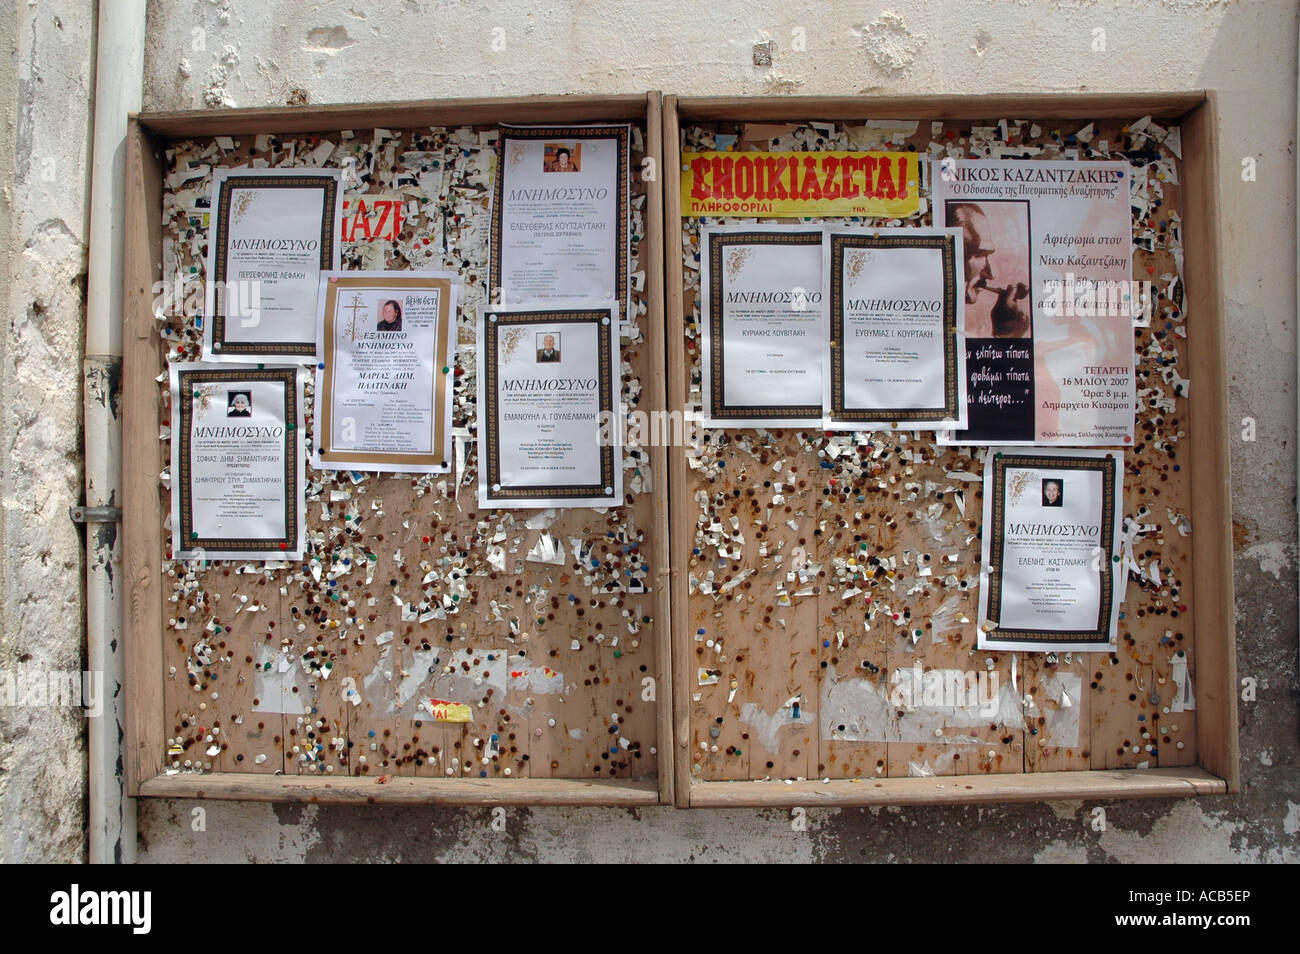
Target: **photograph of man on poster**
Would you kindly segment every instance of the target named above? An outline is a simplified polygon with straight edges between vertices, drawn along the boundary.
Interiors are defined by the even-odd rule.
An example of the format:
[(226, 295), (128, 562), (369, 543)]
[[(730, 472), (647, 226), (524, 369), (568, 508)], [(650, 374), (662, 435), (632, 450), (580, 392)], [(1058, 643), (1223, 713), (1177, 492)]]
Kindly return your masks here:
[(1032, 334), (1030, 291), (1029, 203), (1022, 200), (992, 200), (983, 202), (949, 201), (946, 205), (946, 225), (962, 228), (965, 265), (965, 323), (967, 338), (1031, 338)]
[(537, 362), (558, 362), (561, 360), (557, 336), (552, 334), (546, 334), (541, 336), (541, 341), (537, 350)]

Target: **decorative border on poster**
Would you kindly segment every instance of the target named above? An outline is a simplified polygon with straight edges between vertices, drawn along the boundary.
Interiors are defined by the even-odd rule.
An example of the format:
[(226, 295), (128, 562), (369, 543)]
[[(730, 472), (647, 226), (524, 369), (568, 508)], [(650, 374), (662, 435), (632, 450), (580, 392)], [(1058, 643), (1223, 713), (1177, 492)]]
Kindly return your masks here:
[[(332, 270), (334, 260), (335, 212), (337, 205), (339, 181), (335, 175), (285, 175), (241, 176), (226, 177), (221, 180), (216, 207), (212, 211), (210, 241), (215, 242), (212, 281), (224, 284), (227, 268), (226, 235), (233, 193), (238, 189), (254, 188), (315, 189), (322, 191), (322, 215), (319, 266), (322, 272)], [(266, 342), (230, 341), (225, 338), (226, 324), (225, 315), (217, 308), (208, 318), (212, 326), (212, 345), (215, 356), (272, 354), (299, 357), (315, 357), (316, 342)]]
[[(612, 490), (616, 487), (614, 448), (608, 441), (600, 449), (601, 481), (597, 484), (544, 485), (500, 487), (500, 434), (496, 422), (498, 418), (498, 390), (497, 371), (501, 328), (507, 325), (569, 324), (595, 323), (599, 328), (600, 412), (608, 417), (613, 412), (612, 338), (615, 331), (609, 326), (610, 308), (600, 309), (573, 309), (510, 311), (485, 310), (486, 326), (484, 335), (483, 380), (478, 382), (485, 399), (485, 414), (478, 427), (486, 429), (487, 467), (486, 497), (488, 501), (536, 498), (606, 498), (612, 505), (620, 502)], [(612, 488), (606, 495), (605, 488)]]
[[(830, 233), (831, 271), (830, 299), (831, 397), (830, 418), (840, 422), (863, 422), (929, 420), (942, 416), (950, 416), (955, 420), (959, 417), (957, 342), (956, 269), (955, 244), (951, 236), (913, 236)], [(943, 257), (944, 279), (944, 360), (945, 394), (943, 406), (927, 408), (871, 408), (844, 410), (843, 307), (843, 261), (845, 248), (939, 248)]]
[(506, 140), (584, 139), (615, 139), (617, 143), (618, 163), (617, 202), (619, 212), (617, 226), (618, 234), (617, 249), (616, 288), (621, 289), (619, 297), (619, 318), (623, 321), (629, 320), (628, 307), (630, 296), (629, 259), (630, 255), (630, 126), (622, 124), (603, 126), (502, 126), (498, 142), (497, 165), (491, 215), (489, 266), (489, 301), (501, 285), (501, 262), (503, 206)]
[[(184, 551), (200, 548), (216, 552), (233, 551), (258, 552), (279, 549), (288, 552), (296, 550), (299, 535), (297, 499), (299, 477), (296, 428), (299, 417), (296, 368), (191, 370), (180, 367), (177, 372), (179, 408), (173, 408), (180, 432), (173, 431), (173, 440), (179, 439), (178, 473), (171, 479), (179, 481), (180, 540)], [(239, 383), (246, 381), (279, 381), (285, 388), (285, 441), (284, 479), (285, 535), (281, 538), (260, 539), (237, 538), (199, 538), (194, 535), (191, 479), (191, 432), (195, 386), (204, 384)]]
[(994, 489), (993, 493), (991, 527), (985, 527), (985, 532), (991, 533), (990, 543), (989, 594), (986, 618), (995, 623), (999, 622), (1002, 593), (1006, 472), (1008, 467), (1047, 469), (1055, 467), (1080, 471), (1101, 471), (1103, 479), (1102, 525), (1099, 562), (1102, 579), (1097, 628), (1088, 630), (1049, 631), (1041, 630), (1005, 630), (999, 627), (990, 637), (1002, 641), (1031, 641), (1071, 643), (1083, 640), (1096, 641), (1100, 650), (1110, 645), (1110, 623), (1114, 593), (1114, 564), (1111, 557), (1114, 548), (1117, 460), (1113, 454), (1102, 457), (1074, 457), (1066, 455), (1023, 455), (995, 453), (992, 457)]
[(709, 313), (706, 318), (710, 332), (710, 391), (712, 399), (710, 418), (717, 420), (734, 419), (738, 420), (807, 418), (808, 425), (820, 426), (823, 410), (820, 404), (800, 406), (773, 405), (727, 405), (723, 399), (724, 362), (725, 352), (723, 341), (723, 306), (725, 302), (722, 255), (725, 247), (739, 245), (822, 245), (824, 236), (823, 230), (819, 225), (815, 231), (795, 230), (784, 231), (722, 232), (709, 234)]

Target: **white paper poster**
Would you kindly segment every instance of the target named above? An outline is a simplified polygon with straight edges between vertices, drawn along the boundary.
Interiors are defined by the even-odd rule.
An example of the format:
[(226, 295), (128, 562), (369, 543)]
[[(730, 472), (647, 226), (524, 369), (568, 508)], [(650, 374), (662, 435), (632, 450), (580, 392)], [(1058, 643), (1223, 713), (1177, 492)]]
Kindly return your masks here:
[(990, 453), (985, 470), (978, 649), (1046, 651), (1110, 651), (1115, 644), (1125, 571), (1120, 559), (1122, 508), (1123, 451), (1052, 451)]
[(1132, 279), (1129, 167), (1125, 162), (957, 159), (936, 164), (932, 182), (936, 221), (962, 230), (969, 413), (969, 429), (939, 435), (946, 443), (1081, 446), (1131, 446), (1135, 419), (1134, 320), (1142, 296)]
[(304, 546), (304, 462), (302, 370), (297, 367), (246, 368), (196, 363), (170, 366), (172, 422), (171, 452), (172, 552), (176, 559), (218, 559), (269, 560), (301, 559)]
[(480, 319), (478, 334), (478, 407), (479, 505), (486, 508), (617, 506), (622, 504), (622, 461), (619, 440), (619, 361), (616, 306), (552, 308), (542, 304), (486, 310)]
[(966, 388), (963, 313), (964, 298), (958, 277), (962, 259), (960, 230), (904, 228), (827, 228), (824, 254), (829, 268), (829, 343), (824, 371), (825, 428), (831, 430), (912, 429), (964, 426), (966, 422)]
[(309, 361), (317, 352), (315, 333), (320, 272), (339, 268), (340, 251), (336, 233), (342, 212), (342, 170), (310, 168), (216, 169), (213, 174), (207, 265), (203, 354), (206, 361), (256, 363), (299, 359)]
[(500, 305), (555, 302), (624, 303), (628, 297), (629, 215), (629, 125), (554, 127), (503, 127), (493, 205), (491, 287), (500, 291)]
[(823, 232), (821, 227), (735, 225), (701, 227), (702, 392), (705, 427), (791, 426), (822, 427), (823, 395), (822, 371), (827, 343), (823, 258)]
[(447, 473), (451, 467), (451, 423), (456, 341), (455, 324), (458, 277), (452, 272), (328, 272), (320, 280), (319, 334), (323, 349), (316, 374), (313, 466), (328, 470), (347, 469), (412, 473)]

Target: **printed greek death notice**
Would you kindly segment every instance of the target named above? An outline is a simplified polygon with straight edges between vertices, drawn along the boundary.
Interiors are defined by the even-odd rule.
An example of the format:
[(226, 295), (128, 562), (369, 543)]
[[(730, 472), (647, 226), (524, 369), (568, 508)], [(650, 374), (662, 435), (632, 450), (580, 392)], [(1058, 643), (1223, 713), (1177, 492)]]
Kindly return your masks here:
[(528, 306), (488, 309), (480, 318), (478, 333), (479, 504), (486, 508), (617, 506), (622, 503), (622, 461), (618, 421), (619, 356), (616, 306), (555, 308)]
[(299, 367), (238, 368), (227, 365), (189, 363), (170, 366), (170, 383), (174, 425), (171, 442), (172, 552), (175, 559), (227, 559), (278, 560), (302, 558), (304, 543), (304, 496), (303, 379)]
[(583, 301), (589, 303), (626, 302), (629, 291), (629, 125), (552, 127), (502, 127), (493, 209), (490, 276), (496, 302), (505, 305)]
[(340, 245), (335, 236), (342, 212), (342, 170), (309, 168), (273, 169), (218, 169), (213, 172), (203, 346), (204, 361), (258, 363), (298, 359), (309, 360), (317, 354), (316, 323), (318, 283), (322, 271), (340, 268)]
[(701, 230), (702, 390), (705, 427), (821, 426), (823, 396), (822, 371), (828, 342), (823, 269), (823, 234), (820, 226), (739, 226), (703, 226)]
[(1078, 450), (1053, 452), (1028, 450), (990, 454), (985, 471), (978, 649), (986, 650), (1071, 651), (1108, 651), (1115, 644), (1125, 571), (1118, 561), (1121, 538), (1123, 451)]
[(414, 473), (448, 473), (451, 468), (451, 423), (456, 341), (454, 320), (459, 279), (454, 273), (413, 271), (345, 271), (323, 275), (320, 284), (319, 331), (323, 352), (316, 371), (314, 453), (313, 465), (322, 469)]
[(963, 313), (964, 298), (958, 276), (962, 259), (962, 239), (959, 229), (876, 228), (827, 228), (824, 255), (830, 271), (829, 306), (829, 343), (823, 375), (826, 430), (913, 429), (965, 426), (967, 411)]

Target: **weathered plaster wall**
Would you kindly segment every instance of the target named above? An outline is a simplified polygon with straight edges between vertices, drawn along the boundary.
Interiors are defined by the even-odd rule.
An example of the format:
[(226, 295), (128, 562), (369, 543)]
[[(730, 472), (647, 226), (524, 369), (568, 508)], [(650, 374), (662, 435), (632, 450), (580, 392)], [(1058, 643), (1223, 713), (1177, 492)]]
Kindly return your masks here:
[[(17, 69), (15, 20), (12, 8), (0, 8), (0, 36), (9, 42), (0, 61), (0, 100), (4, 105), (0, 120), (3, 124), (5, 142), (11, 144), (16, 123), (15, 106), (17, 99)], [(10, 264), (8, 251), (12, 220), (13, 189), (0, 184), (0, 259), (0, 313), (8, 314)], [(0, 805), (4, 805), (8, 790), (13, 747), (7, 727), (5, 713), (0, 710)], [(0, 601), (0, 669), (12, 663), (4, 604)], [(4, 147), (0, 152), (0, 183), (13, 183), (13, 150)], [(0, 812), (0, 859), (8, 860), (11, 856), (9, 841), (12, 836)], [(6, 365), (8, 351), (8, 336), (0, 338), (0, 369)], [(0, 546), (0, 579), (6, 579), (7, 560), (4, 548)], [(6, 539), (6, 509), (0, 506), (0, 540)], [(4, 375), (0, 373), (0, 409), (5, 403)], [(8, 471), (8, 452), (3, 454), (3, 471)]]
[[(6, 321), (0, 332), (0, 446), (3, 457), (3, 521), (0, 530), (0, 672), (80, 672), (84, 667), (81, 534), (68, 518), (68, 507), (80, 501), (82, 480), (80, 422), (86, 256), (89, 137), (92, 115), (95, 4), (89, 0), (8, 4), (0, 20), (0, 35), (7, 44), (0, 80), (4, 135), (0, 158), (0, 301)], [(0, 862), (49, 860), (74, 861), (85, 858), (85, 716), (79, 708), (65, 707), (0, 707)]]
[[(786, 813), (514, 809), (504, 833), (493, 831), (487, 812), (450, 810), (371, 811), (206, 803), (206, 831), (194, 832), (193, 802), (145, 802), (140, 807), (141, 858), (148, 861), (321, 859), (566, 860), (1271, 860), (1300, 858), (1300, 759), (1297, 712), (1295, 160), (1297, 8), (1293, 0), (899, 0), (801, 5), (766, 2), (623, 2), (368, 0), (306, 3), (289, 0), (156, 0), (150, 4), (144, 97), (147, 110), (567, 92), (790, 93), (1054, 91), (1214, 88), (1220, 94), (1231, 418), (1254, 417), (1258, 440), (1248, 444), (1232, 429), (1240, 672), (1259, 680), (1258, 702), (1241, 704), (1244, 792), (1235, 798), (1108, 804), (1106, 832), (1090, 828), (1092, 806), (1079, 803), (943, 810), (809, 811), (807, 832), (793, 832)], [(5, 592), (2, 652), (75, 653), (79, 555), (63, 510), (77, 483), (76, 382), (80, 308), (71, 281), (79, 273), (85, 186), (77, 169), (63, 171), (56, 191), (41, 193), (34, 156), (84, 156), (90, 3), (37, 1), (18, 10), (16, 65), (37, 75), (45, 104), (18, 137), (8, 330), (4, 332)], [(0, 796), (7, 821), (0, 849), (7, 860), (70, 845), (81, 760), (70, 721), (51, 728), (45, 715), (21, 737), (0, 722)], [(777, 45), (771, 68), (752, 66), (752, 44), (770, 39)], [(1240, 159), (1257, 159), (1257, 181), (1241, 181)], [(49, 25), (51, 8), (60, 10), (62, 31)], [(30, 90), (19, 83), (19, 117)]]

